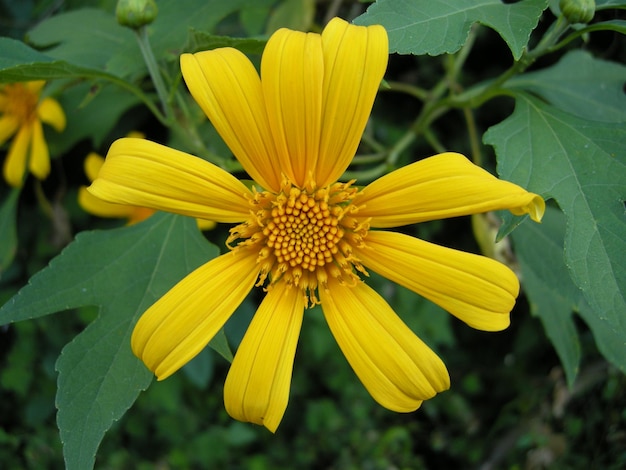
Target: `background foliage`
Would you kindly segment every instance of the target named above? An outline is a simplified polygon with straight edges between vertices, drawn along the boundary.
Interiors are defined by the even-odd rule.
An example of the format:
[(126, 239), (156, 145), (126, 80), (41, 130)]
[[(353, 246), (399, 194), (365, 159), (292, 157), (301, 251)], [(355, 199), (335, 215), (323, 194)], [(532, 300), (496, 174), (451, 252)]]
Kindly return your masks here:
[[(353, 1), (275, 0), (160, 0), (158, 18), (139, 35), (115, 22), (115, 1), (5, 1), (0, 2), (0, 82), (48, 79), (47, 93), (60, 99), (69, 121), (64, 133), (45, 133), (54, 159), (52, 175), (42, 184), (30, 178), (21, 190), (0, 186), (0, 415), (0, 467), (5, 468), (253, 468), (623, 468), (626, 464), (626, 231), (626, 94), (625, 2), (598, 0), (593, 21), (571, 25), (555, 0), (463, 1), (379, 0), (371, 5)], [(82, 164), (89, 151), (105, 153), (112, 140), (139, 129), (150, 139), (196, 154), (238, 173), (239, 166), (184, 90), (178, 67), (179, 53), (225, 46), (237, 47), (257, 61), (269, 34), (280, 27), (317, 31), (336, 14), (359, 24), (383, 23), (390, 36), (390, 63), (358, 156), (347, 174), (363, 183), (401, 165), (446, 149), (463, 152), (481, 165), (551, 200), (541, 226), (504, 214), (450, 220), (405, 228), (410, 232), (445, 245), (498, 257), (519, 272), (523, 288), (509, 329), (498, 334), (472, 331), (418, 296), (375, 276), (371, 281), (412, 329), (442, 356), (451, 371), (452, 388), (409, 415), (393, 414), (376, 405), (353, 375), (316, 309), (307, 313), (297, 355), (290, 405), (277, 434), (229, 419), (222, 407), (222, 387), (228, 364), (259, 301), (252, 295), (208, 348), (178, 374), (159, 384), (129, 350), (129, 337), (137, 317), (181, 277), (223, 249), (227, 226), (201, 234), (192, 220), (161, 213), (133, 227), (87, 215), (76, 203), (77, 188), (87, 183)], [(164, 88), (155, 87), (140, 48), (148, 38)]]

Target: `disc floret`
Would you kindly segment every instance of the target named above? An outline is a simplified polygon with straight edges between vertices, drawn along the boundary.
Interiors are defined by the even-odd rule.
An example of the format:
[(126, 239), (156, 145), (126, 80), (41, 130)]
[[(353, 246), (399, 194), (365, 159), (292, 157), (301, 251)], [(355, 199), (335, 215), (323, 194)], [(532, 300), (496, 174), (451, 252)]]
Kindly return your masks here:
[[(342, 283), (353, 284), (359, 281), (356, 271), (367, 274), (357, 258), (352, 253), (352, 246), (362, 246), (369, 227), (368, 222), (354, 218), (359, 208), (352, 202), (358, 190), (349, 183), (335, 183), (326, 187), (318, 188), (313, 184), (301, 189), (285, 179), (279, 193), (253, 191), (253, 195), (249, 200), (251, 208), (249, 220), (233, 228), (226, 244), (232, 249), (241, 249), (253, 246), (260, 253), (257, 260), (261, 267), (258, 285), (268, 284), (268, 288), (280, 281), (301, 288), (310, 305), (319, 303), (315, 291), (320, 286), (325, 289), (329, 277), (338, 278)], [(231, 245), (240, 239), (236, 247)]]

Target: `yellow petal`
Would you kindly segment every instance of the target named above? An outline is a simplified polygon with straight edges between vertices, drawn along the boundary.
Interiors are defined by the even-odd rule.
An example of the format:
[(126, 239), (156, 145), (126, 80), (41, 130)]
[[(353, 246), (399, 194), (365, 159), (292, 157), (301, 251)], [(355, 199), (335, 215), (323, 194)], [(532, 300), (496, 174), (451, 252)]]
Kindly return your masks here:
[(386, 68), (388, 57), (388, 40), (386, 30), (379, 25), (365, 27), (352, 25), (336, 17), (328, 23), (322, 34), (322, 43), (324, 58), (324, 72), (322, 122), (320, 153), (315, 175), (318, 186), (324, 186), (337, 180), (348, 166), (357, 150), (361, 137), (370, 114), (375, 97)]
[(44, 180), (50, 174), (50, 160), (48, 148), (44, 135), (41, 121), (35, 119), (32, 124), (32, 132), (29, 163), (29, 168), (32, 174), (40, 180)]
[(58, 132), (60, 132), (64, 130), (66, 126), (66, 118), (62, 108), (56, 100), (51, 98), (44, 98), (39, 104), (37, 108), (37, 114), (43, 122), (50, 125)]
[(24, 82), (23, 84), (26, 88), (31, 94), (39, 96), (46, 82), (42, 80), (38, 80), (34, 81)]
[(277, 283), (268, 293), (256, 313), (236, 353), (224, 386), (225, 408), (233, 418), (262, 425), (274, 433), (284, 414), (288, 403), (293, 364), (305, 306), (302, 290), (283, 283)]
[(97, 177), (104, 163), (105, 159), (98, 154), (94, 152), (90, 152), (87, 156), (84, 162), (84, 168), (86, 175), (90, 182), (93, 182)]
[(279, 191), (281, 178), (281, 170), (272, 139), (263, 98), (260, 79), (254, 67), (245, 55), (236, 49), (228, 48), (222, 48), (193, 54), (183, 54), (180, 59), (182, 73), (191, 94), (210, 120), (215, 128), (249, 175), (264, 188)]
[(402, 234), (382, 231), (370, 231), (366, 239), (366, 247), (354, 247), (354, 253), (366, 267), (397, 283), (410, 289), (437, 304), (472, 327), (480, 330), (495, 331), (505, 329), (510, 323), (509, 315), (519, 291), (519, 281), (513, 272), (506, 266), (489, 258), (440, 246)]
[(512, 183), (498, 179), (463, 156), (456, 153), (443, 153), (406, 166), (381, 177), (364, 188), (355, 202), (366, 206), (358, 215), (364, 217), (371, 217), (371, 227), (392, 227), (433, 220), (485, 212), (494, 210), (507, 209), (517, 215), (528, 213), (536, 221), (540, 221), (545, 209), (545, 203), (542, 198)]
[(19, 126), (19, 121), (15, 116), (11, 115), (4, 115), (0, 117), (0, 145), (3, 145), (10, 137), (14, 135), (17, 130)]
[(79, 188), (78, 197), (78, 203), (88, 213), (101, 217), (108, 218), (119, 218), (128, 219), (133, 215), (134, 207), (122, 204), (109, 203), (98, 198), (89, 193), (84, 185), (83, 186)]
[(262, 86), (270, 125), (275, 143), (280, 166), (287, 177), (298, 186), (303, 187), (308, 176), (313, 177), (319, 150), (321, 122), (322, 90), (324, 67), (320, 34), (305, 33), (282, 29), (273, 34), (268, 42), (263, 54), (261, 68)]
[(256, 253), (243, 250), (237, 250), (220, 256), (210, 261), (189, 274), (147, 310), (140, 318), (134, 329), (131, 340), (132, 350), (160, 380), (167, 378), (199, 353), (220, 330), (254, 285), (258, 272)]
[(199, 230), (204, 231), (211, 230), (216, 227), (216, 223), (213, 221), (202, 219), (197, 219), (197, 225)]
[(18, 131), (11, 144), (4, 163), (3, 170), (4, 177), (8, 184), (14, 187), (20, 187), (22, 186), (27, 164), (27, 154), (29, 145), (31, 140), (32, 130), (32, 126), (22, 126)]
[(235, 177), (216, 166), (197, 157), (142, 139), (124, 138), (113, 143), (97, 178), (88, 189), (95, 196), (106, 201), (166, 211), (221, 222), (241, 222), (249, 217), (249, 206), (245, 196), (251, 192)]
[(320, 289), (320, 297), (324, 314), (329, 326), (341, 349), (358, 377), (375, 400), (383, 406), (393, 411), (408, 412), (417, 409), (424, 400), (431, 398), (437, 393), (449, 389), (449, 377), (445, 366), (438, 356), (407, 327), (380, 295), (362, 282), (353, 287), (342, 285), (334, 278), (330, 278), (327, 289)]

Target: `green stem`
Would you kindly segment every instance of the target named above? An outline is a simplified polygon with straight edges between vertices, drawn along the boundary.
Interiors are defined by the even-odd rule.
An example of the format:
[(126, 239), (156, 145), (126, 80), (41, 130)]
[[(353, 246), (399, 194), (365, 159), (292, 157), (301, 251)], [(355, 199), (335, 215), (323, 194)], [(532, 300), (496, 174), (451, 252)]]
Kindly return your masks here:
[(352, 161), (350, 165), (358, 165), (374, 163), (379, 162), (386, 158), (386, 153), (375, 153), (371, 154), (360, 154), (355, 156)]
[(465, 119), (468, 132), (473, 163), (479, 166), (482, 166), (482, 154), (480, 142), (473, 113), (471, 108), (464, 107), (462, 111)]
[(386, 162), (368, 170), (358, 171), (352, 171), (350, 170), (346, 171), (342, 177), (342, 180), (350, 180), (355, 179), (361, 184), (365, 182), (372, 181), (384, 174), (388, 172), (391, 168)]
[(562, 35), (570, 26), (569, 22), (565, 18), (562, 14), (561, 14), (546, 33), (534, 49), (528, 52), (528, 56), (534, 61), (541, 56), (553, 51), (555, 46)]
[(430, 124), (440, 116), (448, 111), (449, 107), (442, 98), (446, 92), (450, 90), (455, 84), (458, 76), (473, 46), (476, 36), (476, 28), (472, 28), (467, 41), (456, 56), (450, 56), (450, 61), (446, 68), (446, 75), (433, 89), (430, 93), (424, 93), (417, 88), (412, 88), (405, 91), (413, 91), (412, 95), (425, 100), (424, 106), (409, 130), (390, 150), (388, 155), (387, 162), (393, 167), (396, 163), (401, 153), (420, 135), (424, 135), (432, 144), (435, 149), (443, 147), (437, 142), (432, 133), (427, 135)]
[(162, 106), (166, 121), (172, 122), (173, 114), (171, 107), (168, 100), (168, 95), (166, 87), (157, 65), (152, 49), (150, 45), (146, 27), (143, 26), (136, 31), (138, 43), (153, 83)]
[(403, 82), (387, 81), (390, 88), (385, 91), (403, 92), (416, 98), (422, 101), (428, 99), (429, 93), (428, 91), (418, 87)]
[(441, 143), (433, 131), (429, 127), (424, 130), (424, 137), (430, 146), (438, 153), (442, 153), (446, 152), (447, 148)]
[(555, 50), (555, 45), (561, 36), (569, 27), (569, 23), (560, 15), (556, 21), (534, 49), (523, 53), (519, 60), (513, 63), (513, 65), (497, 78), (478, 85), (460, 94), (449, 98), (446, 104), (452, 107), (459, 108), (464, 108), (466, 107), (475, 108), (494, 97), (502, 94), (502, 86), (511, 78), (523, 72), (540, 57)]
[(362, 137), (362, 142), (375, 151), (373, 152), (381, 153), (385, 151), (385, 148), (383, 144), (378, 142), (368, 131), (367, 127), (366, 130)]

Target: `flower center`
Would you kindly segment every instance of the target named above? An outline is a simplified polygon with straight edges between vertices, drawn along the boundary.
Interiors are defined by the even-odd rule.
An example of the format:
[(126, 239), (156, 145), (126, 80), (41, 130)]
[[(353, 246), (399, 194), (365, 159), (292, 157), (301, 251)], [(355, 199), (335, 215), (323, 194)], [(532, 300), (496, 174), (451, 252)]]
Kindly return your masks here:
[(21, 83), (16, 83), (3, 86), (0, 92), (5, 96), (5, 105), (3, 111), (5, 114), (15, 116), (20, 123), (28, 122), (35, 117), (38, 100), (38, 96)]
[(362, 246), (369, 227), (367, 221), (359, 221), (353, 216), (359, 209), (351, 202), (358, 190), (349, 183), (337, 183), (325, 188), (309, 188), (301, 189), (285, 182), (278, 195), (270, 192), (255, 192), (250, 200), (252, 217), (247, 221), (233, 228), (227, 243), (228, 247), (238, 239), (242, 240), (234, 249), (245, 246), (259, 251), (258, 261), (261, 267), (258, 285), (262, 285), (269, 278), (268, 288), (281, 281), (301, 288), (311, 304), (318, 303), (315, 291), (320, 285), (324, 288), (329, 277), (334, 277), (345, 283), (353, 284), (359, 279), (355, 271), (367, 274), (352, 252), (352, 246)]

